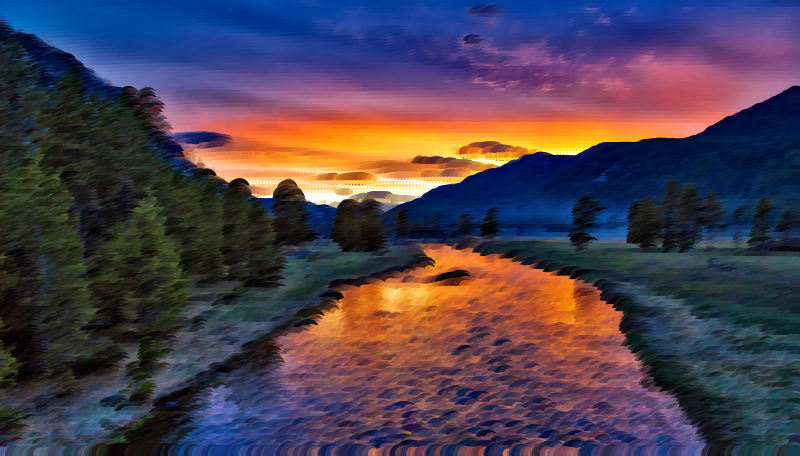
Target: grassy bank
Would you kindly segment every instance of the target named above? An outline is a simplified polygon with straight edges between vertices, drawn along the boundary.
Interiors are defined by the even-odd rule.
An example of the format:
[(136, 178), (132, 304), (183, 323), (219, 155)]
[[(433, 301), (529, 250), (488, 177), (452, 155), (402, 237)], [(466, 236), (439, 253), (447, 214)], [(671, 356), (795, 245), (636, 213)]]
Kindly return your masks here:
[[(406, 265), (414, 261), (416, 250), (408, 247), (392, 247), (387, 252), (364, 253), (341, 252), (334, 246), (319, 243), (287, 250), (288, 263), (285, 272), (284, 286), (277, 288), (243, 288), (241, 282), (222, 282), (211, 285), (192, 284), (190, 290), (191, 310), (189, 316), (193, 324), (177, 336), (172, 352), (163, 360), (170, 365), (155, 377), (157, 398), (174, 389), (240, 352), (247, 343), (262, 337), (296, 316), (297, 312), (309, 306), (318, 304), (320, 294), (332, 280), (354, 278), (370, 274), (389, 267)], [(46, 444), (50, 445), (85, 444), (106, 440), (117, 429), (141, 418), (151, 411), (152, 404), (137, 406), (120, 406), (129, 384), (121, 367), (101, 375), (84, 378), (80, 390), (62, 398), (51, 397), (44, 407), (26, 409), (26, 401), (20, 398), (20, 403), (15, 405), (28, 413), (20, 444)], [(129, 360), (136, 358), (136, 347), (129, 347)], [(42, 396), (54, 395), (54, 391), (39, 391)]]
[[(602, 298), (623, 312), (622, 330), (630, 347), (647, 367), (657, 386), (674, 394), (706, 440), (739, 444), (760, 442), (785, 443), (794, 435), (800, 434), (800, 342), (797, 317), (800, 268), (800, 255), (782, 253), (757, 256), (733, 249), (716, 249), (710, 252), (672, 253), (647, 253), (623, 244), (593, 244), (588, 251), (577, 252), (566, 242), (544, 242), (516, 240), (481, 241), (474, 240), (461, 246), (474, 247), (481, 254), (500, 254), (537, 268), (576, 277), (603, 290)], [(736, 271), (724, 272), (707, 266), (707, 260), (713, 257), (735, 267)], [(451, 246), (457, 240), (445, 240)]]

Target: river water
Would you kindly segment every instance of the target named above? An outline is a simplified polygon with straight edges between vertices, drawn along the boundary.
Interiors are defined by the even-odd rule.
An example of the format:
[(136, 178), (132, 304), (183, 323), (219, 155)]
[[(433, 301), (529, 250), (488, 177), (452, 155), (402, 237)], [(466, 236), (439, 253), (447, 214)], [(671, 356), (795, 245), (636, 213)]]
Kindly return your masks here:
[[(389, 281), (345, 289), (338, 309), (328, 313), (314, 326), (278, 339), (284, 363), (275, 372), (243, 372), (212, 393), (206, 413), (196, 421), (200, 428), (187, 439), (198, 444), (288, 444), (359, 443), (371, 445), (465, 443), (534, 444), (550, 440), (555, 445), (580, 446), (579, 441), (613, 444), (703, 444), (672, 395), (643, 386), (648, 380), (619, 330), (621, 313), (599, 299), (599, 292), (590, 285), (531, 268), (494, 255), (482, 256), (470, 250), (428, 245), (424, 252), (436, 261), (436, 267), (421, 268)], [(457, 269), (467, 270), (471, 276), (431, 284), (431, 277)]]

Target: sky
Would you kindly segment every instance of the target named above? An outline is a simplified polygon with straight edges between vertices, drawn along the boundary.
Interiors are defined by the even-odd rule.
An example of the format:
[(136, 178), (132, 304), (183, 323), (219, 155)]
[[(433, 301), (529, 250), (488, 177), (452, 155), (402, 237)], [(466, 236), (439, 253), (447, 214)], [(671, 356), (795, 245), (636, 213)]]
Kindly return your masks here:
[[(566, 0), (542, 2), (519, 0), (483, 5), (462, 1), (248, 0), (128, 1), (5, 0), (0, 16), (16, 29), (32, 34), (67, 52), (115, 86), (153, 87), (164, 103), (173, 132), (208, 131), (232, 135), (234, 143), (224, 148), (195, 150), (199, 158), (221, 176), (260, 179), (264, 189), (284, 177), (308, 178), (319, 173), (365, 171), (384, 177), (392, 169), (411, 170), (407, 176), (422, 176), (424, 165), (408, 166), (413, 156), (456, 156), (459, 148), (478, 141), (492, 141), (533, 150), (577, 152), (601, 142), (689, 136), (726, 117), (800, 83), (800, 7), (796, 2), (735, 0), (699, 2), (647, 1), (590, 2)], [(414, 191), (454, 181), (435, 178)]]

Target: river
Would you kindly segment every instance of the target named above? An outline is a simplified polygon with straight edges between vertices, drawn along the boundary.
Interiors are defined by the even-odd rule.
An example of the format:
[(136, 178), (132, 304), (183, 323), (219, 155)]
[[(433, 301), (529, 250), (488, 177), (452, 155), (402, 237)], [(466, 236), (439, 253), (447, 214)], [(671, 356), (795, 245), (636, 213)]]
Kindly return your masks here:
[[(464, 443), (534, 444), (550, 440), (555, 445), (581, 446), (581, 441), (605, 444), (703, 444), (673, 396), (649, 386), (641, 364), (625, 345), (619, 329), (621, 313), (599, 299), (599, 290), (582, 282), (544, 272), (504, 259), (440, 245), (427, 245), (424, 252), (436, 261), (435, 267), (419, 268), (393, 280), (344, 289), (338, 310), (330, 311), (314, 325), (278, 339), (284, 364), (272, 372), (242, 372), (212, 393), (207, 412), (196, 421), (199, 428), (187, 440), (199, 444), (289, 444), (358, 443), (374, 445)], [(432, 283), (432, 277), (458, 269), (467, 270), (470, 276)]]

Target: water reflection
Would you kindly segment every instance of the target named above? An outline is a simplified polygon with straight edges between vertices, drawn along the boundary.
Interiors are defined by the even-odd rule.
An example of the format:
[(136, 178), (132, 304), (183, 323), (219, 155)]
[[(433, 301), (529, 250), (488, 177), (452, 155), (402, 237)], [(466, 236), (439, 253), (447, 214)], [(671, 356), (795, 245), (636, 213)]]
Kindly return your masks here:
[[(643, 389), (639, 363), (623, 344), (624, 340), (618, 329), (621, 314), (599, 299), (599, 291), (586, 284), (546, 273), (510, 261), (443, 246), (430, 246), (425, 253), (436, 260), (436, 266), (415, 271), (403, 277), (345, 290), (340, 310), (328, 314), (308, 330), (280, 338), (284, 365), (271, 376), (270, 387), (261, 387), (261, 407), (242, 402), (236, 413), (230, 413), (230, 402), (217, 395), (206, 425), (192, 440), (205, 443), (266, 443), (307, 444), (352, 442), (373, 444), (494, 442), (532, 444), (550, 439), (559, 445), (579, 440), (603, 443), (701, 443), (670, 395)], [(470, 276), (431, 283), (437, 275), (457, 269), (467, 270)], [(237, 387), (260, 388), (242, 380)]]

